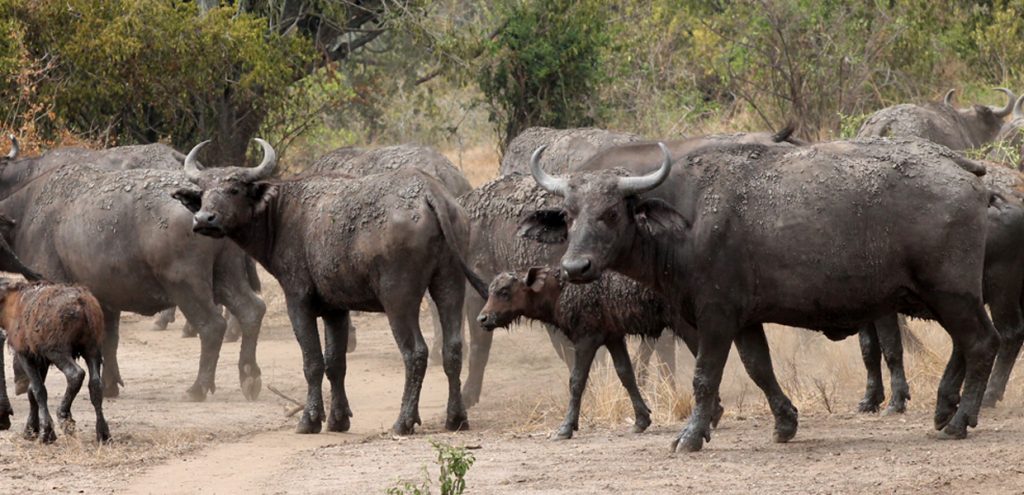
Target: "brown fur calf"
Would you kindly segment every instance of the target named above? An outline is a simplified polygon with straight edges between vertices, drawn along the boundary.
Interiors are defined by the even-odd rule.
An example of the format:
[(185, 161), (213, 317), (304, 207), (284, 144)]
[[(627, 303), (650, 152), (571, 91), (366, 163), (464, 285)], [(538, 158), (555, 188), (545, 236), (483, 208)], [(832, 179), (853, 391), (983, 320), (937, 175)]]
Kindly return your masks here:
[[(44, 381), (50, 364), (56, 366), (67, 378), (67, 389), (57, 414), (65, 434), (73, 434), (75, 423), (71, 415), (71, 406), (84, 381), (85, 373), (75, 362), (75, 357), (83, 357), (89, 369), (89, 386), (90, 398), (96, 412), (96, 440), (103, 442), (109, 440), (109, 430), (102, 413), (102, 385), (100, 373), (104, 332), (104, 322), (101, 308), (94, 296), (84, 288), (39, 282), (23, 282), (0, 278), (0, 325), (6, 330), (9, 342), (18, 363), (28, 376), (30, 410), (25, 431), (26, 438), (37, 438), (42, 431), (41, 442), (52, 443), (56, 438), (47, 405), (47, 394)], [(0, 417), (10, 413), (0, 408)], [(0, 352), (0, 369), (3, 366)]]
[(635, 282), (617, 274), (606, 274), (597, 282), (585, 285), (574, 285), (561, 281), (557, 270), (546, 267), (531, 267), (522, 277), (512, 272), (499, 273), (490, 284), (488, 298), (477, 320), (485, 330), (506, 327), (523, 316), (556, 326), (574, 344), (576, 355), (570, 376), (570, 402), (566, 417), (553, 439), (569, 439), (578, 428), (581, 401), (594, 357), (599, 347), (605, 346), (611, 355), (617, 375), (630, 397), (635, 413), (634, 432), (642, 432), (651, 424), (650, 412), (639, 390), (626, 347), (626, 335), (636, 335), (652, 340), (658, 338), (667, 326), (680, 336), (693, 329), (674, 324), (661, 298)]

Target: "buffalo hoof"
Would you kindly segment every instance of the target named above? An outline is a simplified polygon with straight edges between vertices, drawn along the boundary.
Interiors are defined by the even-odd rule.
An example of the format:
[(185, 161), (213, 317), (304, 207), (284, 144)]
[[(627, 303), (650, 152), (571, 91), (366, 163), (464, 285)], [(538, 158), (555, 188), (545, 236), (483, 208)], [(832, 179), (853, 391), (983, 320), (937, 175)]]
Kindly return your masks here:
[(103, 398), (115, 398), (119, 397), (119, 387), (116, 383), (109, 385), (105, 385), (103, 389)]
[(55, 442), (57, 437), (52, 427), (47, 427), (49, 428), (45, 428), (39, 438), (39, 442), (46, 444), (51, 444)]
[(880, 407), (880, 402), (876, 402), (864, 399), (859, 402), (857, 410), (858, 413), (870, 414), (877, 413)]
[(671, 444), (671, 450), (676, 453), (685, 452), (696, 452), (702, 449), (704, 442), (710, 441), (710, 428), (700, 433), (699, 428), (698, 429), (689, 424)]
[(349, 431), (351, 424), (351, 420), (352, 414), (351, 410), (347, 410), (342, 414), (337, 414), (335, 409), (332, 409), (331, 413), (328, 419), (328, 431), (333, 432), (345, 432)]
[(715, 411), (711, 423), (712, 429), (717, 429), (719, 423), (724, 414), (724, 408), (720, 403), (715, 405)]
[(967, 431), (969, 422), (965, 415), (957, 414), (948, 423), (942, 430), (945, 435), (953, 439), (963, 439), (967, 437)]
[(468, 386), (462, 389), (463, 404), (467, 409), (472, 407), (478, 404), (480, 400), (481, 393), (479, 387), (472, 387)]
[(904, 402), (902, 403), (891, 403), (883, 412), (883, 416), (888, 416), (893, 415), (904, 414), (906, 411), (906, 403)]
[(955, 403), (951, 406), (940, 403), (936, 405), (936, 409), (934, 417), (934, 425), (936, 430), (941, 430), (949, 424), (956, 412)]
[(202, 402), (206, 400), (207, 394), (205, 387), (195, 384), (188, 389), (187, 389), (182, 399), (187, 402)]
[(104, 422), (100, 424), (97, 424), (96, 431), (96, 438), (98, 443), (109, 443), (111, 440), (111, 436), (107, 424)]
[(68, 417), (59, 419), (59, 423), (62, 431), (65, 435), (74, 436), (76, 432), (76, 421), (72, 418)]
[(463, 413), (446, 418), (445, 427), (447, 431), (466, 431), (470, 429), (467, 415)]
[(415, 425), (420, 423), (419, 421), (413, 418), (404, 419), (400, 417), (393, 426), (393, 431), (396, 435), (405, 436), (414, 434)]
[(785, 443), (794, 438), (797, 432), (799, 423), (798, 416), (798, 410), (794, 407), (790, 405), (782, 409), (775, 419), (775, 427), (773, 436), (773, 440), (777, 443)]
[(564, 424), (549, 438), (554, 441), (567, 440), (573, 438), (573, 433), (575, 429), (572, 425)]
[(257, 400), (261, 391), (262, 387), (261, 372), (257, 369), (254, 373), (252, 366), (247, 364), (240, 371), (240, 384), (243, 395), (247, 400), (252, 401)]
[(316, 434), (321, 432), (323, 422), (318, 419), (312, 419), (308, 413), (309, 412), (304, 412), (296, 428), (296, 433), (301, 434)]
[(642, 433), (652, 424), (652, 422), (649, 415), (641, 415), (636, 417), (635, 421), (632, 428), (632, 432), (637, 434)]

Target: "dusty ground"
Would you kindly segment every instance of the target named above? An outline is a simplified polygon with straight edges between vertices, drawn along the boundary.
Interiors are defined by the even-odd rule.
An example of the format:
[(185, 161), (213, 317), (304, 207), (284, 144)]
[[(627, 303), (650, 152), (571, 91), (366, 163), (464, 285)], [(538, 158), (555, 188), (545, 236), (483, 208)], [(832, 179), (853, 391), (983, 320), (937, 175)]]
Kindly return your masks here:
[[(17, 429), (0, 433), (0, 476), (4, 493), (379, 493), (401, 481), (437, 477), (431, 440), (470, 447), (477, 460), (468, 477), (470, 493), (589, 493), (610, 491), (676, 493), (776, 491), (821, 493), (880, 492), (1020, 493), (1024, 484), (1024, 428), (1018, 379), (1011, 384), (1012, 396), (996, 411), (987, 411), (979, 428), (965, 441), (941, 440), (929, 426), (938, 359), (924, 355), (910, 360), (914, 401), (906, 417), (863, 416), (851, 413), (860, 395), (861, 374), (855, 341), (832, 344), (815, 335), (790, 328), (769, 331), (780, 378), (802, 411), (800, 434), (786, 446), (770, 443), (771, 420), (759, 395), (732, 359), (723, 388), (727, 415), (704, 452), (690, 455), (669, 455), (668, 445), (680, 426), (669, 408), (685, 409), (648, 389), (657, 422), (645, 435), (628, 434), (630, 414), (623, 395), (608, 369), (595, 370), (580, 432), (569, 442), (553, 442), (545, 439), (563, 414), (567, 374), (540, 332), (529, 327), (497, 335), (483, 402), (469, 412), (473, 431), (456, 434), (442, 432), (445, 383), (440, 367), (429, 368), (421, 405), (424, 424), (413, 437), (395, 438), (387, 431), (397, 414), (403, 373), (400, 358), (382, 316), (361, 314), (354, 320), (359, 329), (359, 348), (351, 355), (347, 385), (355, 414), (351, 433), (302, 436), (291, 433), (296, 418), (285, 418), (286, 402), (265, 390), (257, 402), (246, 402), (237, 387), (234, 367), (239, 344), (225, 344), (219, 369), (218, 392), (202, 404), (185, 403), (180, 399), (197, 366), (198, 341), (180, 338), (177, 331), (151, 332), (148, 320), (127, 317), (121, 339), (126, 386), (121, 398), (105, 402), (115, 443), (100, 447), (92, 441), (93, 416), (84, 395), (73, 408), (80, 429), (78, 439), (62, 436), (53, 447), (27, 442), (19, 436), (27, 405), (23, 396), (15, 399)], [(299, 353), (273, 290), (268, 298), (274, 309), (265, 326), (258, 353), (265, 382), (298, 399), (304, 392)], [(945, 354), (941, 330), (916, 322), (915, 328), (938, 353)], [(48, 382), (52, 405), (60, 399), (64, 379), (52, 373)], [(681, 355), (680, 383), (687, 387), (689, 362)]]

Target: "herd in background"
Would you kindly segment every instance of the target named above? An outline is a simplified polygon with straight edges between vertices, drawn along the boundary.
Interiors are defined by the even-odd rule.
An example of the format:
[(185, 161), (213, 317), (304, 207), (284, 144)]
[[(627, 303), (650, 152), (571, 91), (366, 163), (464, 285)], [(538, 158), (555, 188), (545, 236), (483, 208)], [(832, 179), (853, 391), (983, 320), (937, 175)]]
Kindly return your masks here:
[[(277, 153), (261, 139), (264, 156), (257, 168), (204, 167), (197, 159), (204, 142), (184, 155), (162, 144), (127, 146), (98, 151), (62, 147), (33, 158), (18, 158), (16, 140), (0, 171), (0, 268), (43, 282), (0, 281), (0, 317), (14, 353), (15, 390), (30, 393), (26, 436), (54, 441), (43, 381), (50, 363), (68, 376), (68, 389), (57, 415), (67, 433), (75, 430), (69, 407), (85, 377), (73, 357), (85, 357), (100, 442), (109, 438), (100, 396), (116, 397), (123, 382), (116, 360), (121, 311), (150, 315), (180, 309), (201, 340), (199, 372), (184, 398), (201, 401), (216, 390), (214, 372), (230, 317), (240, 329), (239, 382), (245, 398), (256, 401), (262, 386), (255, 348), (265, 311), (253, 262), (258, 263), (282, 285), (291, 324), (302, 350), (307, 399), (297, 432), (347, 431), (353, 412), (345, 392), (346, 354), (356, 347), (350, 311), (385, 312), (403, 359), (407, 377), (394, 432), (409, 435), (421, 421), (417, 403), (430, 352), (419, 326), (420, 300), (429, 296), (435, 340), (450, 385), (445, 428), (456, 431), (469, 427), (467, 408), (479, 403), (494, 329), (528, 318), (545, 323), (557, 354), (570, 366), (570, 400), (565, 420), (552, 438), (570, 439), (579, 426), (580, 403), (596, 351), (605, 346), (635, 411), (634, 431), (641, 432), (652, 423), (625, 344), (627, 335), (643, 336), (642, 363), (654, 353), (674, 367), (674, 339), (679, 337), (697, 358), (694, 382), (695, 409), (672, 448), (699, 451), (724, 413), (717, 391), (728, 352), (734, 343), (750, 377), (765, 394), (775, 419), (774, 440), (785, 443), (797, 433), (798, 412), (775, 378), (762, 324), (772, 322), (818, 330), (835, 340), (859, 333), (869, 381), (860, 411), (877, 411), (885, 396), (880, 369), (882, 355), (892, 371), (891, 412), (903, 412), (910, 397), (902, 365), (902, 314), (938, 320), (951, 336), (954, 350), (939, 388), (934, 426), (959, 439), (978, 423), (979, 408), (1001, 400), (1024, 337), (1024, 259), (1016, 249), (1024, 240), (1021, 163), (1001, 164), (1024, 146), (1024, 99), (1001, 87), (1008, 104), (956, 109), (951, 90), (941, 103), (890, 106), (869, 117), (855, 140), (812, 144), (793, 138), (793, 131), (723, 134), (661, 142), (599, 129), (528, 129), (509, 144), (498, 177), (474, 189), (456, 167), (435, 149), (419, 145), (338, 149), (325, 155), (296, 177), (273, 179)], [(8, 429), (13, 412), (4, 386), (0, 388), (0, 429)], [(463, 314), (469, 326), (469, 372), (462, 385)], [(986, 161), (970, 160), (959, 152), (996, 143)], [(331, 386), (329, 417), (321, 388), (325, 375)], [(318, 320), (324, 321), (324, 348), (320, 344)]]

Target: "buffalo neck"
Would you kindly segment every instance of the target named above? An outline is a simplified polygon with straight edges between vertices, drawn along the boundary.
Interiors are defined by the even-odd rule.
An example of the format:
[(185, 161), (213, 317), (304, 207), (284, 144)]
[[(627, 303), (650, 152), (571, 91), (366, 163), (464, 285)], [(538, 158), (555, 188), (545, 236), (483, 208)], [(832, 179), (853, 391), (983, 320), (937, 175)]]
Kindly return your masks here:
[[(263, 209), (258, 213), (254, 211), (251, 220), (246, 227), (232, 233), (228, 236), (249, 255), (273, 275), (277, 275), (273, 262), (278, 237), (283, 229), (278, 227), (288, 224), (281, 222), (280, 218), (282, 209), (281, 198), (283, 191), (278, 194), (267, 199)], [(287, 186), (283, 185), (274, 186), (282, 189)]]
[(624, 249), (619, 256), (608, 268), (636, 281), (668, 300), (690, 299), (692, 295), (689, 284), (690, 275), (686, 261), (690, 256), (688, 252), (688, 244), (682, 235), (669, 235), (655, 236), (636, 232), (628, 249)]

